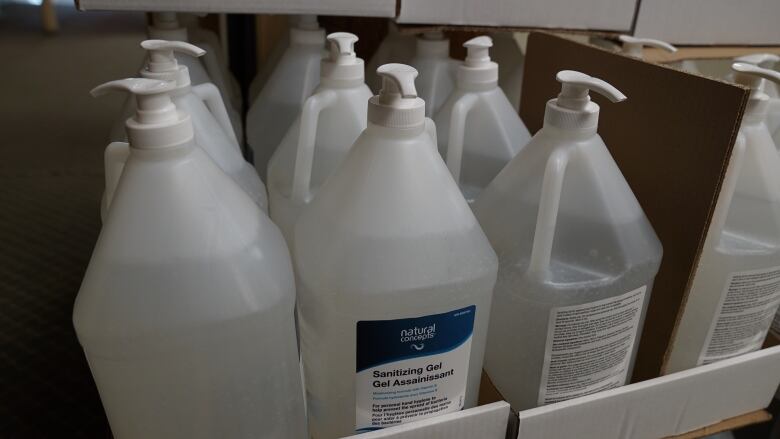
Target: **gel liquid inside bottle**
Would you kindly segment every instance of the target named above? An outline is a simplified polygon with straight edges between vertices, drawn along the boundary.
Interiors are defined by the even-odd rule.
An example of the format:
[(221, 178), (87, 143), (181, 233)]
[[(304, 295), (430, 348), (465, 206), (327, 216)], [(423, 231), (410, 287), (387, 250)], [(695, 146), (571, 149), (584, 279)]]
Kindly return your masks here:
[(543, 127), (481, 194), (472, 207), (499, 258), (499, 270), (491, 319), (485, 369), (498, 390), (515, 409), (522, 410), (624, 385), (630, 376), (647, 305), (662, 255), (661, 245), (639, 204), (597, 131), (600, 107), (589, 99), (589, 90), (596, 91), (615, 103), (627, 98), (605, 81), (574, 71), (560, 71), (556, 77), (562, 85), (560, 95), (547, 103)]
[(455, 73), (458, 65), (457, 61), (449, 57), (449, 48), (450, 42), (442, 32), (427, 32), (416, 38), (416, 45), (415, 54), (409, 64), (420, 73), (416, 83), (416, 88), (421, 99), (425, 100), (425, 111), (426, 117), (433, 117), (452, 92), (455, 86)]
[(368, 101), (373, 95), (364, 82), (364, 62), (355, 56), (354, 45), (358, 38), (354, 34), (340, 32), (330, 34), (327, 38), (330, 45), (330, 55), (322, 60), (320, 84), (312, 95), (304, 103), (301, 115), (293, 124), (269, 163), (268, 179), (271, 204), (271, 217), (281, 229), (288, 243), (292, 242), (293, 227), (301, 210), (311, 201), (321, 185), (338, 167), (359, 135), (366, 127), (366, 116)]
[(770, 99), (761, 89), (763, 78), (780, 83), (780, 73), (743, 63), (736, 63), (732, 66), (735, 82), (751, 88), (751, 92), (720, 195), (705, 242), (684, 312), (673, 338), (673, 348), (668, 356), (666, 373), (682, 370), (732, 357), (759, 349), (762, 345), (780, 303), (780, 159), (766, 125), (767, 110)]
[[(211, 83), (192, 85), (187, 67), (178, 64), (177, 55), (184, 56), (199, 57), (206, 53), (201, 49), (186, 42), (157, 40), (146, 40), (140, 44), (148, 53), (147, 63), (139, 74), (145, 78), (172, 81), (176, 86), (169, 94), (177, 108), (190, 115), (194, 131), (195, 141), (223, 171), (237, 183), (264, 211), (268, 211), (268, 200), (265, 186), (255, 171), (254, 167), (244, 160), (239, 144), (232, 129), (227, 111), (218, 89)], [(111, 149), (106, 152), (106, 167), (118, 167), (120, 171), (129, 148), (124, 144), (124, 152), (119, 150), (118, 143), (114, 143)], [(130, 95), (123, 110), (122, 125), (135, 111), (135, 99)], [(101, 206), (101, 217), (104, 218), (112, 194), (108, 190)]]
[(436, 115), (435, 122), (437, 129), (439, 151), (445, 159), (454, 179), (458, 183), (467, 201), (472, 202), (483, 188), (487, 186), (499, 172), (532, 137), (498, 84), (499, 66), (490, 59), (489, 52), (492, 42), (490, 37), (480, 36), (466, 42), (467, 56), (463, 64), (458, 67), (456, 88)]
[(302, 212), (295, 229), (294, 250), (298, 290), (298, 316), (308, 404), (310, 431), (314, 439), (335, 438), (452, 412), (476, 405), (493, 288), (497, 269), (496, 256), (439, 155), (426, 126), (424, 103), (417, 95), (413, 82), (417, 72), (409, 66), (389, 63), (377, 69), (384, 82), (380, 93), (369, 100), (368, 124), (337, 171), (324, 183), (313, 202)]
[(229, 438), (307, 438), (293, 314), (295, 290), (290, 256), (280, 231), (257, 206), (194, 142), (190, 116), (176, 109), (168, 95), (176, 85), (172, 82), (140, 78), (109, 82), (92, 91), (95, 96), (115, 89), (136, 94), (138, 111), (127, 123), (130, 151), (74, 306), (73, 323), (99, 392), (115, 439)]
[(247, 114), (247, 143), (252, 151), (257, 171), (265, 181), (268, 162), (293, 123), (300, 113), (304, 102), (312, 93), (320, 80), (320, 64), (324, 53), (325, 31), (319, 27), (315, 16), (303, 16), (290, 30), (288, 47), (277, 63), (260, 92), (251, 105)]

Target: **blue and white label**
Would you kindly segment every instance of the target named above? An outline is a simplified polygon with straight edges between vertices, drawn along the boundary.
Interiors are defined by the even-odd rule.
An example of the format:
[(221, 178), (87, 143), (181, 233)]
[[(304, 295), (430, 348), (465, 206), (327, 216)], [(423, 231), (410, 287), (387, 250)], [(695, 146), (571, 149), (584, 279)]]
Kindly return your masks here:
[(459, 410), (463, 408), (465, 396), (476, 306), (464, 308), (444, 313), (419, 317), (391, 320), (359, 321), (357, 325), (356, 380), (356, 432), (370, 431)]

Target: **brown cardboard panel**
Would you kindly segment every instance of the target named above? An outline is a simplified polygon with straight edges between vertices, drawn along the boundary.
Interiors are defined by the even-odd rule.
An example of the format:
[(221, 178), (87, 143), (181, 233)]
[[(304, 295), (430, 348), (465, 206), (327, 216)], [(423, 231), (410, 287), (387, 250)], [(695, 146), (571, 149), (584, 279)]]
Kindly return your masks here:
[(760, 410), (725, 420), (719, 423), (689, 432), (684, 434), (672, 436), (665, 439), (693, 439), (700, 438), (726, 431), (728, 431), (755, 424), (766, 422), (773, 418), (767, 411)]
[(663, 245), (664, 257), (653, 288), (634, 372), (634, 380), (643, 380), (659, 376), (665, 353), (688, 288), (711, 216), (748, 94), (746, 89), (692, 75), (544, 33), (531, 33), (528, 43), (520, 115), (531, 132), (541, 129), (546, 101), (559, 94), (560, 85), (555, 78), (556, 72), (566, 69), (577, 70), (607, 80), (628, 96), (627, 101), (617, 104), (610, 103), (595, 93), (590, 94), (601, 106), (599, 131), (647, 215)]

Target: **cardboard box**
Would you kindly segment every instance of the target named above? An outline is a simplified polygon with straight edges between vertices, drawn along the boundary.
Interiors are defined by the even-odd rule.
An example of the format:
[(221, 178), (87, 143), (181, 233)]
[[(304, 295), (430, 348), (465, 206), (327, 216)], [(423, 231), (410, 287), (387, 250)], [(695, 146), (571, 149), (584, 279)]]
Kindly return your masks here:
[(400, 9), (396, 22), (404, 24), (435, 24), (537, 28), (588, 29), (626, 32), (630, 31), (637, 6), (636, 0), (579, 0), (575, 2), (562, 0), (399, 0)]
[(396, 13), (396, 0), (245, 0), (190, 0), (186, 1), (176, 0), (76, 0), (77, 9), (85, 11), (96, 10), (159, 11), (229, 13), (301, 14), (334, 15), (389, 17), (394, 17)]
[(642, 1), (639, 10), (634, 35), (661, 39), (674, 44), (693, 45), (764, 45), (780, 44), (780, 3), (776, 0), (744, 0), (740, 1), (724, 0), (650, 0)]

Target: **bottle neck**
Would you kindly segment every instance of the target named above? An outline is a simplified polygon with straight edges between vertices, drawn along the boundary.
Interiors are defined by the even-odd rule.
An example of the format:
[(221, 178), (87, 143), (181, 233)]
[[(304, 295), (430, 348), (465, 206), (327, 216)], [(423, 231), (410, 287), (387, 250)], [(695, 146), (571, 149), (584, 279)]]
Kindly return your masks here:
[(416, 137), (425, 132), (425, 122), (414, 126), (400, 128), (398, 127), (390, 127), (369, 121), (367, 125), (367, 129), (370, 133), (384, 138), (403, 139), (410, 139)]
[(557, 105), (557, 99), (551, 99), (547, 104), (545, 112), (544, 123), (545, 128), (549, 127), (573, 138), (586, 138), (596, 134), (598, 125), (599, 111), (599, 106), (593, 102), (587, 103), (585, 110), (573, 110)]
[(172, 122), (170, 121), (160, 124), (139, 123), (134, 116), (126, 121), (126, 129), (130, 146), (136, 149), (155, 150), (170, 148), (192, 141), (194, 137), (194, 132), (190, 116), (186, 112), (176, 111), (177, 120)]
[(498, 87), (498, 64), (491, 62), (485, 66), (475, 67), (471, 67), (464, 65), (460, 65), (457, 72), (457, 84), (458, 88), (468, 91), (487, 91)]
[(196, 147), (194, 139), (190, 139), (174, 145), (157, 148), (137, 148), (131, 144), (132, 153), (135, 158), (148, 161), (158, 161), (181, 157), (190, 154)]

